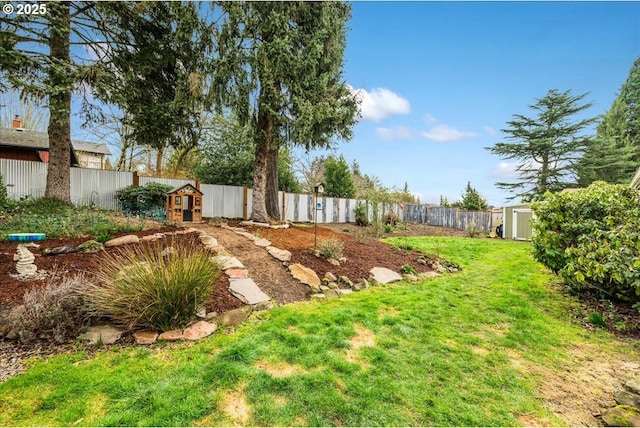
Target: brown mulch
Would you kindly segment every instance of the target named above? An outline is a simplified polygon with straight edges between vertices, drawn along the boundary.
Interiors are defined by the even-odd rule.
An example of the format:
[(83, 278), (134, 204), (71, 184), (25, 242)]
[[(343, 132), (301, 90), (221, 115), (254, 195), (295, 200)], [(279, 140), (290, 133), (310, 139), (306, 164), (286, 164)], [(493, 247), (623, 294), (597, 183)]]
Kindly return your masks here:
[[(77, 245), (87, 241), (90, 237), (82, 238), (48, 238), (37, 243), (40, 247), (28, 249), (35, 255), (35, 263), (39, 271), (43, 270), (48, 273), (44, 279), (26, 280), (15, 278), (10, 274), (16, 274), (13, 258), (17, 247), (17, 243), (8, 241), (0, 241), (0, 307), (15, 304), (21, 304), (25, 292), (46, 285), (47, 281), (78, 274), (85, 274), (92, 276), (98, 272), (104, 252), (90, 253), (72, 253), (56, 255), (44, 255), (44, 250), (67, 245)], [(172, 226), (165, 226), (136, 232), (125, 232), (114, 234), (113, 238), (125, 235), (136, 235), (140, 237), (157, 233), (169, 233), (159, 243), (166, 247), (179, 242), (199, 244), (195, 234), (173, 234), (182, 228)], [(208, 310), (221, 312), (243, 306), (237, 299), (228, 292), (223, 275), (217, 282), (212, 296), (206, 305)], [(118, 248), (107, 248), (103, 251), (111, 254), (118, 251)]]
[(354, 281), (360, 278), (368, 279), (370, 270), (374, 267), (385, 267), (397, 272), (406, 264), (410, 265), (418, 272), (425, 272), (433, 270), (430, 266), (416, 263), (417, 258), (426, 257), (416, 250), (403, 250), (369, 237), (358, 237), (345, 233), (337, 232), (328, 228), (317, 226), (317, 249), (322, 241), (333, 240), (338, 241), (344, 246), (343, 255), (347, 259), (338, 266), (333, 265), (323, 258), (315, 255), (313, 251), (316, 238), (313, 226), (294, 226), (287, 229), (281, 229), (247, 228), (250, 232), (270, 240), (275, 247), (286, 249), (292, 253), (291, 263), (299, 263), (313, 270), (322, 278), (327, 271), (339, 276), (343, 275)]

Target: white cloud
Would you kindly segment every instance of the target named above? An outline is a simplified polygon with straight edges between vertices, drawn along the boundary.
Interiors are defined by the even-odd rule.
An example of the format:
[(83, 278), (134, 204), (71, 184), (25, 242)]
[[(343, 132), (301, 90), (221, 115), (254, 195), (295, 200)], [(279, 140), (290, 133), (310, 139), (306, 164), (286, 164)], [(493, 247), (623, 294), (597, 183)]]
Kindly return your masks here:
[(511, 179), (518, 178), (518, 174), (516, 170), (516, 162), (508, 162), (502, 161), (492, 169), (489, 171), (489, 176), (493, 178), (504, 179)]
[(450, 127), (447, 125), (443, 124), (432, 128), (428, 131), (420, 133), (422, 136), (432, 141), (441, 142), (445, 142), (454, 141), (466, 138), (476, 137), (478, 135), (476, 133), (467, 131), (460, 131)]
[(410, 106), (409, 101), (390, 90), (385, 88), (374, 88), (369, 92), (364, 89), (352, 89), (360, 106), (360, 110), (363, 120), (367, 120), (378, 121), (384, 118), (395, 115), (402, 115), (410, 113)]
[(430, 114), (426, 114), (424, 117), (425, 122), (430, 123), (430, 124), (435, 123), (438, 121), (434, 116)]
[(407, 139), (411, 138), (413, 134), (412, 130), (406, 127), (402, 126), (398, 126), (394, 128), (386, 128), (382, 127), (376, 128), (376, 135), (381, 139), (387, 141), (391, 141), (398, 140)]
[(487, 134), (491, 136), (495, 136), (497, 133), (495, 129), (491, 127), (488, 126), (484, 126), (483, 128)]

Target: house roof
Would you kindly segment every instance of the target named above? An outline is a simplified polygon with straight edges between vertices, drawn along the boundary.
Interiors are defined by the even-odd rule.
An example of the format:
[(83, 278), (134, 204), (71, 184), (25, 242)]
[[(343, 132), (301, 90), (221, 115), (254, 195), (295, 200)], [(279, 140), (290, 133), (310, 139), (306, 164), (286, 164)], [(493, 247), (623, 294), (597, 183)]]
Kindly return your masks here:
[[(42, 150), (48, 150), (49, 146), (48, 134), (45, 132), (25, 130), (19, 130), (1, 127), (0, 130), (0, 146), (6, 146)], [(71, 143), (74, 151), (81, 151), (91, 153), (110, 155), (111, 153), (106, 144), (72, 140)]]

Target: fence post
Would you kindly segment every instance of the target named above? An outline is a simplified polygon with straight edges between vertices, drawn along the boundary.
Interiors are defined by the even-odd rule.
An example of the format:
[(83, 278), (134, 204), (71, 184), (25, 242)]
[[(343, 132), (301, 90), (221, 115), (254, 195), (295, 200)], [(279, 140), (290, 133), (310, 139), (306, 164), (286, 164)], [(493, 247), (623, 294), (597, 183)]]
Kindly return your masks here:
[(248, 190), (247, 186), (244, 186), (243, 189), (243, 218), (246, 219), (247, 219), (248, 213)]
[(133, 173), (133, 186), (138, 187), (139, 187), (139, 177), (138, 172), (134, 170)]
[(286, 192), (284, 191), (282, 191), (282, 208), (281, 221), (285, 221), (286, 219), (285, 211), (286, 207)]

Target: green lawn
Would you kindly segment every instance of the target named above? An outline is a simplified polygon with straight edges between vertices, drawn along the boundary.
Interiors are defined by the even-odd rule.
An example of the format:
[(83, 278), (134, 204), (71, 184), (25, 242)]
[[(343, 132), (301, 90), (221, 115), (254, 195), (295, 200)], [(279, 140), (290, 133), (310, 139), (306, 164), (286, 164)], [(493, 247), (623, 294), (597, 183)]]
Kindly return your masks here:
[[(597, 347), (609, 347), (614, 339), (603, 331), (588, 334), (569, 320), (567, 300), (549, 285), (554, 278), (529, 256), (529, 244), (485, 239), (442, 238), (398, 238), (389, 241), (437, 253), (461, 265), (464, 271), (415, 284), (403, 283), (378, 287), (330, 301), (298, 303), (255, 315), (233, 334), (218, 334), (196, 344), (162, 345), (152, 348), (113, 348), (89, 357), (81, 353), (34, 361), (27, 373), (0, 384), (0, 425), (139, 425), (150, 426), (215, 425), (295, 425), (404, 426), (447, 425), (520, 426), (519, 415), (557, 425), (565, 424), (551, 413), (536, 392), (542, 370), (530, 371), (527, 366), (560, 371), (569, 363), (568, 348), (585, 341)], [(615, 341), (615, 353), (629, 353), (632, 345)]]

